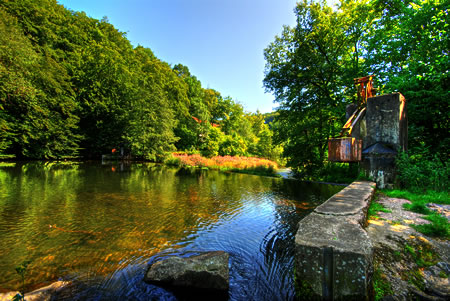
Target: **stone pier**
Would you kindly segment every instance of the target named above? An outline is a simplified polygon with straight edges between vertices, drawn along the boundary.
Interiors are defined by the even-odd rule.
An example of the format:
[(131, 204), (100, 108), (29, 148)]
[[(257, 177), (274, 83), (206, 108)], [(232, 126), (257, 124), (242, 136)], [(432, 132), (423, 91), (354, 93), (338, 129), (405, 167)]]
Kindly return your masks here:
[(295, 277), (298, 300), (368, 300), (371, 289), (371, 279), (373, 272), (373, 252), (372, 245), (367, 234), (363, 228), (366, 221), (368, 208), (375, 189), (375, 182), (355, 181), (318, 207), (309, 215), (299, 222), (298, 229), (295, 239)]

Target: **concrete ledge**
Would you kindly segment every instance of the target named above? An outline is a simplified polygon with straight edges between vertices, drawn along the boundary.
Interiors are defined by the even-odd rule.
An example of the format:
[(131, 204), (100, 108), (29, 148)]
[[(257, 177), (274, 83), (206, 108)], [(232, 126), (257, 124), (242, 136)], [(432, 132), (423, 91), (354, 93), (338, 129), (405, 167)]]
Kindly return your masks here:
[(375, 182), (354, 182), (332, 197), (299, 222), (299, 227), (295, 239), (295, 271), (298, 299), (323, 300), (368, 300), (371, 284), (373, 254), (372, 245), (367, 234), (363, 228), (367, 215), (368, 208), (375, 189)]

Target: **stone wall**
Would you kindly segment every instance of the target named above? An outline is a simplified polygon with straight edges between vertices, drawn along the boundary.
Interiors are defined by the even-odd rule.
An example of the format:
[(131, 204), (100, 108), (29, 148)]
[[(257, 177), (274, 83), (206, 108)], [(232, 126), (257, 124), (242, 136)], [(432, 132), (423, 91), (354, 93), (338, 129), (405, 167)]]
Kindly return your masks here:
[[(399, 93), (393, 93), (384, 95), (372, 97), (367, 100), (367, 106), (365, 116), (356, 124), (351, 136), (357, 139), (362, 139), (363, 143), (362, 162), (361, 166), (365, 174), (376, 182), (379, 188), (384, 188), (394, 183), (396, 173), (395, 162), (398, 152), (407, 150), (408, 136), (408, 129), (406, 101), (403, 95)], [(347, 114), (356, 108), (356, 104), (347, 106)]]
[(371, 279), (373, 272), (372, 262), (373, 254), (372, 245), (367, 234), (363, 228), (366, 221), (368, 208), (375, 189), (375, 182), (356, 181), (332, 197), (299, 222), (298, 229), (295, 239), (295, 273), (297, 296), (300, 300), (368, 300), (371, 289)]
[(407, 149), (408, 130), (407, 123), (407, 116), (406, 101), (404, 97), (401, 93), (392, 93), (374, 97), (367, 99), (366, 125), (368, 131), (363, 143), (363, 149), (365, 149), (376, 143), (382, 143), (389, 147), (395, 151), (406, 151)]

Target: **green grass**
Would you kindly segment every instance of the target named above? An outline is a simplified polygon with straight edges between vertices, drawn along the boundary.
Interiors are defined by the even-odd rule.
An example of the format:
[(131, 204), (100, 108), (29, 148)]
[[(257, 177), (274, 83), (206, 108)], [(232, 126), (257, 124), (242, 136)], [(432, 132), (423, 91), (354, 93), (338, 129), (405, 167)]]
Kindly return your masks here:
[(437, 192), (438, 191), (429, 190), (425, 193), (423, 192), (419, 193), (406, 190), (392, 190), (382, 189), (382, 193), (390, 197), (407, 199), (414, 203), (430, 203), (445, 204), (450, 205), (450, 200), (449, 193), (445, 191)]
[(446, 217), (444, 217), (428, 208), (426, 204), (431, 203), (450, 205), (449, 193), (445, 191), (440, 192), (429, 190), (426, 192), (413, 192), (405, 190), (382, 190), (382, 193), (390, 197), (401, 198), (411, 201), (411, 204), (404, 204), (403, 207), (408, 210), (418, 213), (426, 215), (424, 218), (430, 221), (432, 224), (416, 225), (411, 225), (414, 229), (428, 236), (437, 237), (448, 239), (450, 238), (450, 225)]
[(375, 195), (372, 200), (369, 207), (368, 212), (368, 218), (379, 218), (378, 213), (379, 212), (381, 212), (390, 213), (391, 211), (383, 206), (383, 205), (377, 202), (377, 201), (379, 198), (379, 193), (375, 191)]
[(439, 214), (433, 212), (425, 217), (425, 219), (429, 220), (432, 224), (415, 225), (411, 225), (414, 229), (426, 235), (434, 237), (439, 237), (443, 238), (450, 239), (450, 224), (446, 218)]
[(384, 296), (391, 295), (393, 294), (392, 288), (390, 284), (379, 268), (376, 268), (374, 272), (373, 281), (374, 293), (375, 297), (374, 295), (376, 301), (383, 299)]
[(391, 211), (384, 207), (382, 204), (378, 203), (374, 200), (373, 200), (370, 205), (368, 210), (368, 214), (369, 218), (372, 217), (379, 218), (378, 213), (379, 212), (381, 212), (390, 213)]

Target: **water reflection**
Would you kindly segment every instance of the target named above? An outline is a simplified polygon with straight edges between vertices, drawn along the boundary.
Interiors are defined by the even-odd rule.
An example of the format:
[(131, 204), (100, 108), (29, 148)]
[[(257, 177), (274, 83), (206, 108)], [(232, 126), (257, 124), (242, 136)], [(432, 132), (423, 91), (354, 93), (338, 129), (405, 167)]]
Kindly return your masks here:
[(74, 280), (78, 288), (60, 299), (109, 299), (113, 298), (143, 300), (150, 298), (169, 300), (173, 298), (171, 294), (141, 281), (149, 262), (171, 254), (188, 254), (202, 250), (224, 250), (231, 254), (230, 298), (235, 300), (288, 299), (293, 297), (292, 270), (293, 239), (297, 223), (303, 215), (341, 188), (327, 185), (303, 184), (296, 181), (195, 169), (179, 169), (155, 164), (103, 165), (91, 163), (32, 163), (0, 164), (0, 291), (18, 289), (20, 284), (14, 268), (24, 260), (32, 259), (27, 276), (28, 289), (48, 284), (60, 277)]

